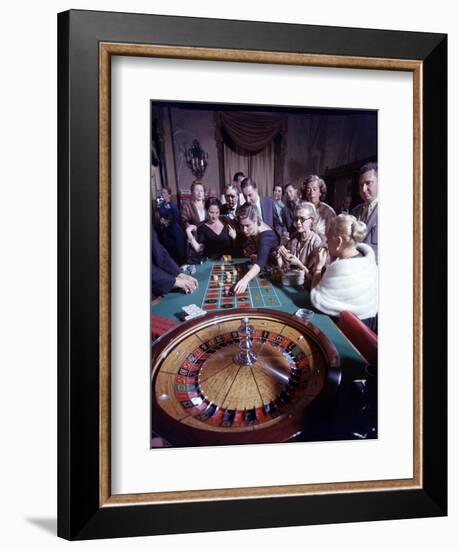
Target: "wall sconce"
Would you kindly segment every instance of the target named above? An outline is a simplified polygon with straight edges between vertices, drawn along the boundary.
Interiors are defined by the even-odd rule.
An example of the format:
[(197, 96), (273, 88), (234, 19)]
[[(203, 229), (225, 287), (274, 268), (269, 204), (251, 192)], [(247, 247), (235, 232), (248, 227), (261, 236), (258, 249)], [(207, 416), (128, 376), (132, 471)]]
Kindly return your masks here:
[(197, 179), (201, 179), (204, 174), (208, 164), (208, 153), (203, 150), (200, 145), (197, 139), (192, 141), (192, 146), (186, 150), (185, 155), (186, 162), (192, 173)]

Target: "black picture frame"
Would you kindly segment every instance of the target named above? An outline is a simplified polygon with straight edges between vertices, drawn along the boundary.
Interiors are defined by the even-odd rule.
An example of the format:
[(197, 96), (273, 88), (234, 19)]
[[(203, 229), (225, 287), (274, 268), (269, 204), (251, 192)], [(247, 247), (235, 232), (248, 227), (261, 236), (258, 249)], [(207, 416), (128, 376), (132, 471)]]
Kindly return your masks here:
[[(58, 535), (67, 539), (86, 539), (286, 526), (406, 518), (442, 516), (447, 514), (447, 273), (447, 35), (398, 31), (359, 29), (71, 10), (58, 15), (58, 402)], [(435, 185), (435, 231), (422, 232), (420, 252), (422, 288), (415, 300), (422, 303), (420, 323), (414, 326), (421, 333), (422, 426), (422, 468), (419, 487), (316, 494), (176, 502), (111, 504), (103, 498), (101, 466), (101, 410), (106, 404), (101, 397), (101, 290), (100, 207), (100, 43), (147, 45), (267, 52), (332, 56), (340, 67), (346, 57), (373, 60), (400, 60), (419, 63), (422, 125), (420, 145), (422, 164), (421, 189)], [(426, 220), (433, 204), (421, 199), (421, 214)]]

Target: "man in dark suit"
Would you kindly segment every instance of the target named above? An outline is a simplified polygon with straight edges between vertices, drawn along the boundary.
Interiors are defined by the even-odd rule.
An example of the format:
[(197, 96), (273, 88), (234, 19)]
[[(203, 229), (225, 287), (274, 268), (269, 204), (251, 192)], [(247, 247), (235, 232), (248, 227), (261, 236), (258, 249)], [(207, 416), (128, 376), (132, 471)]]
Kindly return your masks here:
[(299, 204), (298, 191), (297, 187), (292, 183), (290, 183), (285, 186), (284, 191), (286, 198), (286, 204), (282, 212), (282, 220), (285, 228), (289, 235), (290, 236), (295, 232), (294, 223), (293, 221), (295, 208)]
[(283, 226), (271, 197), (260, 197), (257, 188), (256, 182), (248, 177), (241, 181), (242, 192), (247, 202), (257, 207), (260, 216), (263, 222), (272, 227), (277, 234), (279, 238), (282, 236), (282, 230)]
[(198, 284), (197, 280), (183, 273), (171, 257), (167, 251), (159, 241), (156, 231), (153, 226), (152, 231), (152, 260), (151, 271), (152, 293), (154, 297), (161, 296), (168, 293), (174, 288), (179, 289), (187, 293), (191, 293), (197, 288)]
[(221, 210), (221, 215), (224, 217), (233, 225), (235, 224), (236, 216), (236, 212), (239, 205), (239, 191), (236, 186), (230, 185), (225, 189), (225, 197), (226, 203), (222, 205)]
[(284, 202), (282, 201), (283, 193), (284, 192), (282, 186), (279, 184), (275, 184), (273, 187), (272, 198), (278, 214), (279, 218), (281, 218), (281, 214), (282, 210), (285, 206)]
[(360, 195), (364, 202), (356, 206), (351, 212), (357, 219), (364, 222), (367, 226), (367, 234), (363, 242), (371, 246), (375, 253), (376, 262), (378, 262), (378, 169), (376, 163), (367, 163), (359, 170), (359, 185)]

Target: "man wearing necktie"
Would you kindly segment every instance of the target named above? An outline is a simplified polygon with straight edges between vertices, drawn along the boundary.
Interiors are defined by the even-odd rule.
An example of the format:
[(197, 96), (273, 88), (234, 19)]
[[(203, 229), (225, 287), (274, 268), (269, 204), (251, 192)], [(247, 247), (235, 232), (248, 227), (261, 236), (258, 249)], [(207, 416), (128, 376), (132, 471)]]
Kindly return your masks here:
[(273, 201), (271, 197), (260, 197), (257, 188), (256, 182), (247, 176), (241, 183), (242, 192), (247, 202), (257, 208), (260, 220), (271, 227), (275, 231), (279, 238), (281, 238), (283, 229), (282, 222), (279, 217)]
[(299, 205), (298, 191), (296, 185), (293, 183), (288, 183), (284, 189), (286, 197), (286, 203), (285, 207), (282, 212), (282, 218), (283, 224), (287, 233), (291, 236), (295, 232), (294, 221), (294, 216), (295, 208)]
[(360, 195), (364, 202), (355, 207), (351, 212), (359, 221), (363, 221), (367, 226), (367, 234), (363, 242), (371, 246), (375, 253), (376, 260), (378, 263), (378, 169), (376, 163), (367, 163), (360, 169), (359, 176), (359, 187)]
[(231, 185), (226, 188), (225, 197), (226, 203), (222, 205), (221, 214), (223, 216), (229, 220), (236, 220), (236, 212), (239, 205), (239, 191), (235, 186)]

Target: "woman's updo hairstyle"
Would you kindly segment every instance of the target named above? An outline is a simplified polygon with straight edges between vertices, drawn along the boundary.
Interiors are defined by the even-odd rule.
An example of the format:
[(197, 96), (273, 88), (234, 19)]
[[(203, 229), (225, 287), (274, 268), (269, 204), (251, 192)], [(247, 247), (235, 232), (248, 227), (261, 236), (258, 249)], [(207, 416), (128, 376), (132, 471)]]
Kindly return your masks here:
[(259, 225), (261, 224), (261, 220), (258, 211), (257, 207), (253, 205), (248, 203), (244, 203), (237, 211), (238, 220), (244, 219), (248, 219), (255, 222)]
[(367, 227), (365, 223), (356, 219), (353, 215), (345, 214), (340, 214), (330, 220), (329, 230), (337, 237), (342, 237), (343, 241), (352, 245), (358, 244), (364, 241), (367, 231)]

